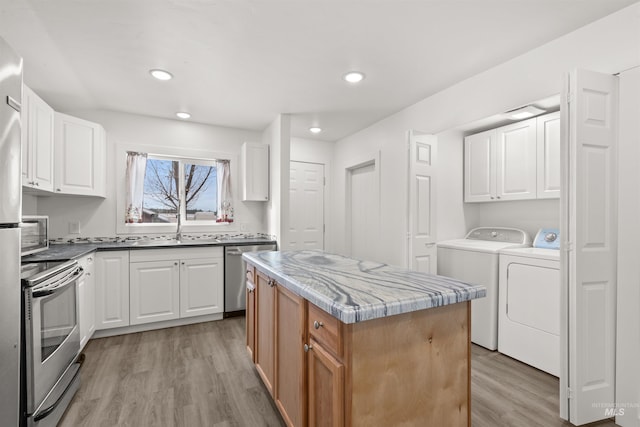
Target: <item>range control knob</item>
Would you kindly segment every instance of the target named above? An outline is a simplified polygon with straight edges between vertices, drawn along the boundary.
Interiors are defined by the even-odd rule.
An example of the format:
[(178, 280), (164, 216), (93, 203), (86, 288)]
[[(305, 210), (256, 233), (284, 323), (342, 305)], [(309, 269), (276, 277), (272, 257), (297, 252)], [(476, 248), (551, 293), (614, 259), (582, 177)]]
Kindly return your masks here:
[(545, 234), (544, 240), (547, 242), (554, 242), (557, 238), (557, 234), (552, 232)]

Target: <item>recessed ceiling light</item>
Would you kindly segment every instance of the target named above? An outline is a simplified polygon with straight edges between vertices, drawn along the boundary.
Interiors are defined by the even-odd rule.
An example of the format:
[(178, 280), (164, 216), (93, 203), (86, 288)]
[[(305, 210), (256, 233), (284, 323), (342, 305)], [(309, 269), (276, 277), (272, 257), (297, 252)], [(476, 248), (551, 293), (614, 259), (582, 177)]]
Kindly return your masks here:
[(545, 110), (536, 107), (531, 105), (523, 107), (509, 111), (504, 113), (507, 118), (511, 120), (521, 120), (529, 118), (535, 116), (539, 115), (545, 112)]
[(363, 80), (365, 76), (364, 73), (357, 71), (351, 71), (347, 73), (343, 76), (344, 80), (350, 83), (357, 83)]
[(176, 116), (182, 119), (189, 119), (191, 116), (191, 114), (186, 112), (178, 112), (177, 111)]
[(170, 73), (164, 70), (158, 69), (153, 69), (149, 71), (151, 75), (155, 78), (159, 80), (163, 80), (164, 81), (172, 79), (173, 75)]
[(316, 134), (322, 132), (322, 129), (319, 127), (311, 127), (310, 126), (309, 131), (312, 133)]

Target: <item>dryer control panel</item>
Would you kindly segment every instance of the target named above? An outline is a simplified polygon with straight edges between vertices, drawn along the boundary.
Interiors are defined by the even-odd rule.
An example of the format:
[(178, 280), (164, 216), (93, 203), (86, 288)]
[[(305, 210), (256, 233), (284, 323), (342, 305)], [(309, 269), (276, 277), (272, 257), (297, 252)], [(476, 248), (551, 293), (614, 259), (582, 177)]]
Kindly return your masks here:
[(537, 248), (554, 249), (559, 250), (560, 246), (559, 229), (553, 228), (543, 228), (538, 231), (534, 240), (533, 246)]

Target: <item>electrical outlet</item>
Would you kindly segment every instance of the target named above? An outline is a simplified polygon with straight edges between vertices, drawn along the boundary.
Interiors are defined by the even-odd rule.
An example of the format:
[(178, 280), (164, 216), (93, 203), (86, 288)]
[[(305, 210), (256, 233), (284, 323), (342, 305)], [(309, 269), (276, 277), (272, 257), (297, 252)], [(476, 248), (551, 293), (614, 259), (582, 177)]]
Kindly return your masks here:
[(80, 234), (80, 222), (70, 222), (69, 225), (69, 234)]

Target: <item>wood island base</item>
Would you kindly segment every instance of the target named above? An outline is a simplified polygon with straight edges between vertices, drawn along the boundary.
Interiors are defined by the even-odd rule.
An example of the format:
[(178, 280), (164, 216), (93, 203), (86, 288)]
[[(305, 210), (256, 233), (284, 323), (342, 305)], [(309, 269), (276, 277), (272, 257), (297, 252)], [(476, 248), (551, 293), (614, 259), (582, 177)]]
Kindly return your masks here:
[(259, 374), (273, 398), (287, 426), (401, 426), (440, 427), (470, 426), (470, 301), (349, 324), (344, 323), (297, 295), (248, 264), (247, 269), (247, 348)]

